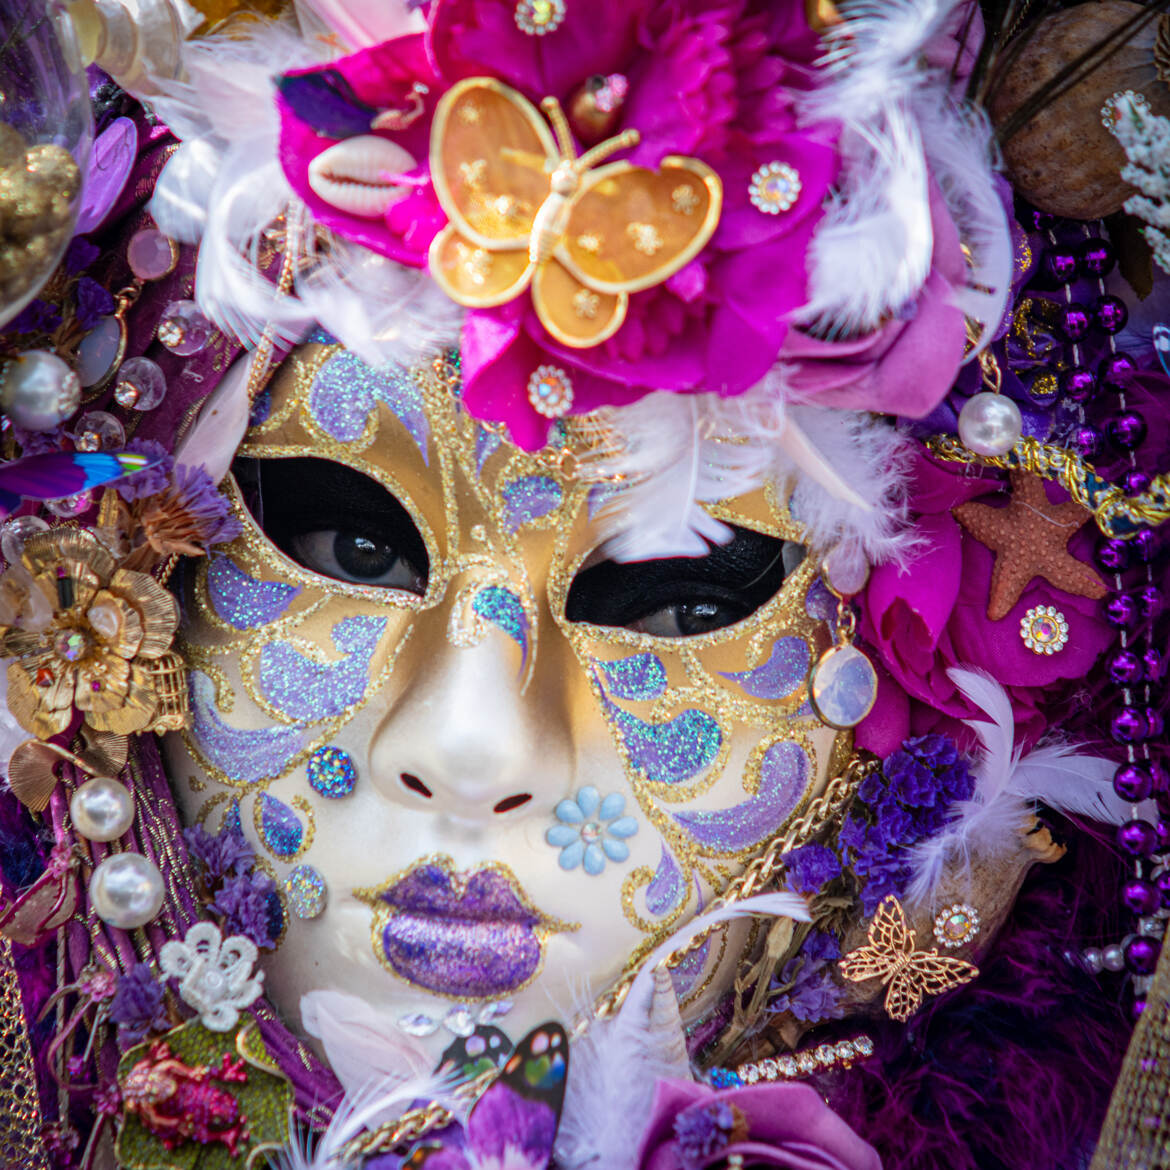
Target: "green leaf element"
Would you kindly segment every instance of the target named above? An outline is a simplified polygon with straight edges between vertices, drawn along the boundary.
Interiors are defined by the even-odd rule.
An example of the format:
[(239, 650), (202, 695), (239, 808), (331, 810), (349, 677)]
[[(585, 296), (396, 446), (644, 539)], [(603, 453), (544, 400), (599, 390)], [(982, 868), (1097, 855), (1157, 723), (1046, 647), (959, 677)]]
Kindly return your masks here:
[[(163, 1036), (173, 1056), (190, 1066), (220, 1067), (224, 1054), (242, 1057), (247, 1067), (246, 1084), (213, 1082), (238, 1100), (241, 1114), (246, 1121), (249, 1133), (233, 1158), (225, 1144), (215, 1141), (202, 1145), (191, 1139), (168, 1151), (160, 1138), (147, 1130), (136, 1115), (126, 1113), (116, 1147), (118, 1163), (127, 1170), (235, 1170), (263, 1162), (257, 1154), (286, 1144), (294, 1092), (287, 1079), (275, 1072), (278, 1066), (264, 1044), (256, 1023), (245, 1017), (233, 1031), (221, 1034), (205, 1028), (199, 1020), (192, 1020)], [(118, 1070), (118, 1081), (121, 1086), (137, 1062), (148, 1058), (152, 1042), (135, 1046), (122, 1057)]]

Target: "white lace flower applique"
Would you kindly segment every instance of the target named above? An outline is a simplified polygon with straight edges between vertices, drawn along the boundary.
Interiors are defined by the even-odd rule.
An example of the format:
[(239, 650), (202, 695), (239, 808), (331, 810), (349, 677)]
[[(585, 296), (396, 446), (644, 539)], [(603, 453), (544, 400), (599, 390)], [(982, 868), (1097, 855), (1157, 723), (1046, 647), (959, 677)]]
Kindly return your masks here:
[(199, 1014), (202, 1024), (212, 1032), (229, 1032), (238, 1021), (240, 1010), (249, 1006), (262, 992), (263, 972), (252, 973), (258, 954), (257, 946), (245, 936), (234, 935), (224, 939), (218, 926), (202, 921), (191, 927), (182, 942), (170, 940), (159, 951), (159, 964), (164, 977), (179, 979), (179, 996)]

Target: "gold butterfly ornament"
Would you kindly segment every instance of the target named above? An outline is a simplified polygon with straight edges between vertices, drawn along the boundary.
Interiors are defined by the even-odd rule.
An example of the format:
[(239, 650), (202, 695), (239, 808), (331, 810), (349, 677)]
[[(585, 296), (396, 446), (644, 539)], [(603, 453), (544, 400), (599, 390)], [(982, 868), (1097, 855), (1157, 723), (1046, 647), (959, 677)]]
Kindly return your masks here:
[(916, 950), (916, 938), (907, 925), (903, 907), (892, 894), (881, 902), (869, 928), (867, 943), (851, 952), (839, 961), (839, 968), (844, 978), (857, 983), (879, 977), (887, 987), (884, 1008), (891, 1019), (904, 1023), (921, 1005), (925, 997), (938, 995), (969, 982), (979, 975), (978, 967), (956, 958), (939, 954), (935, 948), (925, 951)]
[(519, 92), (492, 78), (478, 77), (457, 82), (437, 104), (432, 130), (429, 162), (435, 191), (449, 222), (429, 247), (429, 271), (440, 286), (455, 302), (474, 309), (502, 305), (531, 289), (532, 304), (542, 325), (560, 344), (587, 349), (610, 338), (624, 322), (630, 294), (662, 283), (693, 259), (711, 239), (723, 208), (720, 176), (698, 159), (668, 155), (656, 172), (621, 160), (600, 165), (608, 156), (636, 145), (639, 132), (629, 129), (578, 155), (567, 118), (556, 98), (546, 97), (540, 105), (548, 120)]

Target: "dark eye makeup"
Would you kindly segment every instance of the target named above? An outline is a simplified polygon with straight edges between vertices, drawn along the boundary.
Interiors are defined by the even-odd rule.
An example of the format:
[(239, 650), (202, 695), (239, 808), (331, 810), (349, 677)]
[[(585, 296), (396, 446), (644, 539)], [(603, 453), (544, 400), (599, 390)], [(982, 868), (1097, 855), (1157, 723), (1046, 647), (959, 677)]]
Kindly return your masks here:
[[(430, 568), (425, 542), (406, 509), (384, 486), (353, 468), (328, 460), (298, 457), (285, 459), (238, 459), (233, 468), (245, 503), (270, 540), (291, 559), (316, 573), (342, 581), (425, 594)], [(620, 563), (605, 560), (580, 571), (572, 583), (566, 603), (568, 621), (631, 629), (666, 638), (686, 638), (726, 627), (745, 619), (772, 598), (804, 555), (802, 546), (744, 528), (733, 528), (730, 542), (711, 546), (707, 556)]]

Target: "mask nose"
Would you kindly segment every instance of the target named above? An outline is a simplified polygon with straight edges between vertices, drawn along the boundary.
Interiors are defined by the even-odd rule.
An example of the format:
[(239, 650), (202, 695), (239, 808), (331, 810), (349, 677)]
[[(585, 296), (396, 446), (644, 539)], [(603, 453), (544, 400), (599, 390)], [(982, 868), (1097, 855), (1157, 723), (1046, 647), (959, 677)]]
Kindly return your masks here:
[(453, 646), (442, 631), (433, 628), (431, 638), (416, 630), (414, 671), (401, 662), (411, 680), (373, 734), (369, 752), (373, 781), (385, 798), (418, 812), (429, 812), (466, 824), (489, 825), (507, 817), (553, 807), (569, 787), (563, 738), (558, 742), (554, 694), (545, 695), (537, 710), (536, 679), (524, 695), (520, 694), (519, 657), (514, 647), (501, 632), (490, 630), (475, 646)]

